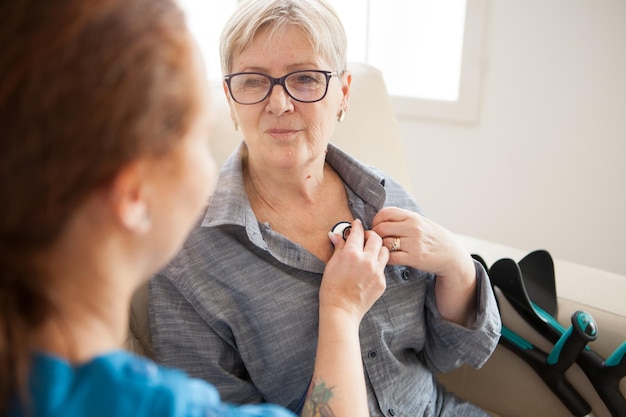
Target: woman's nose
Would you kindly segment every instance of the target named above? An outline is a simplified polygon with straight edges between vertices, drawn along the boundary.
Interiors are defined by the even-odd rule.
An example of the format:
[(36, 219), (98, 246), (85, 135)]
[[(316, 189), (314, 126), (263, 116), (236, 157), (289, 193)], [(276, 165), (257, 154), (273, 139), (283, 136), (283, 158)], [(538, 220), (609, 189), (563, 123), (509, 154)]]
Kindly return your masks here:
[(272, 87), (272, 91), (270, 93), (267, 105), (267, 109), (275, 115), (279, 115), (293, 110), (293, 102), (291, 98), (287, 93), (285, 89), (282, 85), (277, 84)]

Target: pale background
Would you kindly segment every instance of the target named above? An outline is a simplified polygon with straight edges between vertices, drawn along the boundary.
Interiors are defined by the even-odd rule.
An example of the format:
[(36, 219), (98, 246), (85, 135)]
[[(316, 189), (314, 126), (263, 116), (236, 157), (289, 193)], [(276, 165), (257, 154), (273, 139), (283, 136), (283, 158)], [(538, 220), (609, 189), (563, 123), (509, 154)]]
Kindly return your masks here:
[(484, 54), (478, 121), (469, 125), (420, 120), (400, 119), (415, 196), (430, 217), (453, 231), (528, 249), (546, 248), (553, 256), (626, 275), (626, 0), (490, 0), (488, 4), (484, 45)]

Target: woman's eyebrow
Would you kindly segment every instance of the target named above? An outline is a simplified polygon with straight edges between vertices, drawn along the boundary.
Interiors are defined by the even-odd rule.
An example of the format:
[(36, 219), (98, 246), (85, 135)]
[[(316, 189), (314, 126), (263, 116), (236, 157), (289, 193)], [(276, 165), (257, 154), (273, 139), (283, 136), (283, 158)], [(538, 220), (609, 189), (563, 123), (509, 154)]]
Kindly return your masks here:
[[(318, 69), (321, 65), (317, 62), (312, 62), (306, 61), (308, 62), (302, 62), (290, 64), (285, 67), (285, 74), (294, 71), (308, 69)], [(269, 75), (269, 71), (267, 67), (257, 66), (246, 66), (241, 70), (236, 72), (257, 72)]]

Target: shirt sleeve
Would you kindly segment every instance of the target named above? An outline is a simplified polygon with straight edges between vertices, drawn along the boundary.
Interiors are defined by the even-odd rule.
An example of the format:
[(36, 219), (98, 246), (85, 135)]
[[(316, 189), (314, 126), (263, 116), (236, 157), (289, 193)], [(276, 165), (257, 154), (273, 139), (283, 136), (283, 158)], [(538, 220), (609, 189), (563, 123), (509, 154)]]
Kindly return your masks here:
[(150, 381), (142, 387), (140, 398), (144, 401), (138, 401), (148, 406), (134, 411), (136, 416), (168, 417), (296, 417), (291, 412), (279, 406), (272, 404), (238, 405), (223, 402), (214, 386), (200, 379), (190, 378), (184, 373), (174, 370), (160, 367), (149, 375)]
[(184, 370), (192, 377), (201, 378), (215, 386), (226, 401), (239, 404), (264, 402), (262, 396), (251, 381), (233, 339), (227, 341), (222, 335), (229, 330), (223, 330), (221, 335), (207, 323), (188, 300), (173, 283), (185, 273), (186, 268), (174, 265), (152, 278), (149, 284), (149, 311), (153, 345), (157, 361), (166, 366)]
[(473, 326), (468, 328), (444, 319), (438, 310), (435, 299), (435, 282), (436, 278), (432, 277), (427, 289), (425, 306), (427, 313), (427, 324), (430, 335), (427, 339), (424, 351), (424, 355), (428, 366), (435, 372), (447, 372), (466, 363), (477, 369), (483, 366), (495, 349), (499, 340), (501, 329), (501, 319), (489, 278), (487, 273), (479, 262), (475, 261), (477, 286), (476, 290), (477, 302), (477, 315)]

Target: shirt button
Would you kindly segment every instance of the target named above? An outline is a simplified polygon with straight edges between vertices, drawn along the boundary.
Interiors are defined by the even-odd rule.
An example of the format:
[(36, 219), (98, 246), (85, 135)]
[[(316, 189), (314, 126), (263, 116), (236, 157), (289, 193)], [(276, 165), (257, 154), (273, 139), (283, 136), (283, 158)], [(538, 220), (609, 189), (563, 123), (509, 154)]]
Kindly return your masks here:
[(375, 359), (377, 356), (377, 352), (375, 351), (371, 351), (368, 353), (368, 357), (371, 359)]
[(410, 277), (410, 271), (407, 269), (403, 269), (402, 274), (402, 279), (404, 280), (408, 280)]
[(392, 408), (391, 407), (388, 411), (389, 415), (393, 417), (394, 415), (395, 417), (395, 410)]

